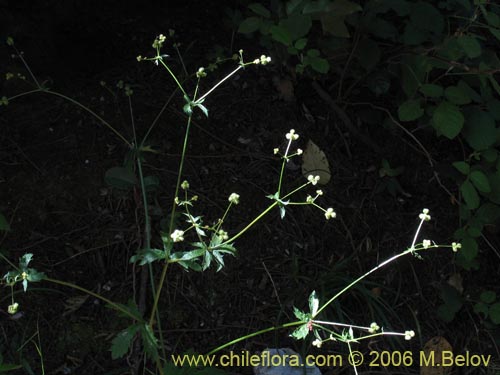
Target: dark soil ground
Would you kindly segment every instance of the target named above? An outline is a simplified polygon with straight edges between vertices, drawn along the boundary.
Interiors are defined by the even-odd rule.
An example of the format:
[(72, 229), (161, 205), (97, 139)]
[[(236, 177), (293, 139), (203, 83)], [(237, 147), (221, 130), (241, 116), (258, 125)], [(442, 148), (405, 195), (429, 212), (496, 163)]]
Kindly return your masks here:
[[(184, 175), (199, 198), (195, 210), (209, 222), (223, 215), (229, 193), (238, 192), (242, 198), (226, 225), (240, 230), (271, 202), (264, 196), (275, 193), (281, 161), (271, 151), (285, 142), (284, 134), (293, 128), (300, 134), (301, 147), (311, 138), (327, 155), (333, 178), (323, 189), (322, 206), (334, 207), (339, 217), (327, 222), (321, 212), (308, 206), (291, 206), (282, 221), (276, 209), (237, 241), (238, 257), (227, 257), (223, 271), (189, 272), (171, 266), (160, 303), (163, 334), (168, 353), (182, 353), (191, 349), (201, 354), (243, 335), (294, 320), (293, 306), (306, 309), (309, 294), (316, 289), (322, 302), (378, 263), (408, 247), (418, 225), (418, 214), (427, 206), (434, 220), (424, 226), (422, 237), (448, 244), (456, 227), (456, 207), (436, 181), (424, 158), (401, 132), (359, 122), (365, 107), (347, 107), (346, 112), (358, 129), (382, 149), (384, 157), (406, 169), (397, 179), (403, 190), (393, 195), (385, 188), (390, 180), (379, 176), (381, 157), (341, 125), (341, 120), (305, 79), (296, 81), (294, 101), (283, 101), (272, 80), (280, 77), (280, 67), (252, 67), (238, 73), (206, 100), (210, 118), (195, 115)], [(121, 303), (138, 297), (140, 267), (129, 264), (129, 258), (144, 245), (143, 205), (137, 189), (121, 191), (105, 184), (104, 175), (109, 168), (122, 165), (128, 148), (107, 128), (75, 104), (53, 95), (39, 93), (14, 100), (0, 111), (0, 210), (12, 223), (1, 243), (1, 251), (14, 261), (27, 252), (34, 253), (33, 267), (53, 278), (73, 283)], [(223, 23), (223, 5), (210, 7), (200, 1), (168, 5), (157, 0), (148, 4), (88, 1), (48, 2), (4, 1), (0, 5), (5, 35), (12, 35), (36, 76), (54, 91), (61, 92), (91, 108), (131, 141), (134, 132), (126, 97), (116, 86), (119, 80), (131, 84), (135, 133), (143, 136), (176, 87), (166, 72), (150, 63), (138, 63), (135, 58), (153, 51), (149, 46), (156, 35), (175, 29), (188, 72), (206, 64), (216, 44), (235, 51), (242, 47), (249, 59), (261, 55), (258, 44), (232, 33)], [(27, 294), (15, 289), (22, 316), (12, 320), (4, 311), (10, 303), (10, 290), (3, 287), (0, 350), (5, 362), (22, 363), (40, 375), (42, 361), (47, 374), (130, 374), (128, 358), (112, 361), (109, 350), (112, 338), (130, 323), (94, 297), (50, 283), (30, 284)], [(338, 301), (322, 318), (363, 325), (376, 321), (387, 330), (418, 332), (415, 340), (381, 339), (359, 345), (359, 350), (411, 350), (416, 353), (434, 336), (445, 336), (457, 352), (470, 351), (498, 354), (493, 337), (468, 306), (451, 324), (438, 320), (439, 287), (457, 272), (451, 251), (440, 249), (424, 253), (424, 260), (406, 257), (374, 274)], [(160, 231), (170, 209), (186, 121), (182, 98), (177, 92), (153, 130), (148, 144), (158, 152), (145, 155), (144, 174), (158, 177), (161, 186), (150, 198), (154, 246), (161, 246)], [(229, 349), (259, 351), (269, 347), (290, 347), (299, 352), (346, 353), (343, 344), (326, 345), (320, 350), (289, 338), (289, 330), (280, 330), (240, 342)], [(485, 264), (480, 274), (462, 273), (468, 290), (494, 283), (488, 276), (497, 266)], [(11, 49), (1, 48), (2, 76), (9, 71), (24, 74), (30, 80), (19, 59), (10, 59)], [(285, 189), (290, 190), (304, 182), (299, 162), (286, 169)], [(32, 88), (26, 81), (3, 81), (1, 95), (9, 97)], [(202, 93), (235, 66), (228, 62), (206, 78)], [(426, 144), (432, 155), (440, 155), (443, 145), (430, 134)], [(409, 368), (389, 369), (385, 373), (418, 373), (417, 365)], [(322, 369), (331, 374), (351, 373), (350, 367)], [(177, 58), (169, 61), (175, 73), (183, 72)], [(231, 372), (250, 373), (250, 368), (232, 368)], [(37, 353), (34, 343), (39, 344), (44, 360)], [(7, 263), (1, 264), (3, 275), (9, 270)], [(156, 279), (161, 267), (154, 265)]]

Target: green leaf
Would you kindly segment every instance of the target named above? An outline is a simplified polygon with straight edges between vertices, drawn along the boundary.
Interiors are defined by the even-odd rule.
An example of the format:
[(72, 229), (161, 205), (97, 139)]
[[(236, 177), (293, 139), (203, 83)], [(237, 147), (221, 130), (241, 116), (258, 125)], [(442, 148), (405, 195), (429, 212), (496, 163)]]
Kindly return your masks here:
[(476, 314), (483, 314), (484, 318), (488, 316), (489, 309), (488, 305), (482, 302), (479, 302), (475, 304), (474, 303), (473, 310)]
[(260, 18), (258, 17), (247, 17), (239, 26), (238, 31), (239, 33), (248, 34), (257, 31), (260, 27), (262, 22)]
[(26, 271), (28, 266), (31, 261), (33, 257), (33, 254), (31, 253), (26, 253), (19, 258), (19, 267), (21, 270), (22, 271)]
[(344, 22), (347, 15), (357, 12), (362, 10), (361, 6), (353, 2), (346, 0), (335, 0), (330, 6), (328, 12), (322, 13), (321, 18), (322, 27), (324, 31), (334, 36), (348, 38), (350, 35), (348, 30)]
[(428, 3), (421, 1), (411, 5), (410, 14), (410, 20), (415, 27), (419, 29), (429, 31), (438, 34), (442, 32), (444, 28), (444, 22), (443, 17), (439, 11), (433, 6)]
[(147, 354), (148, 354), (154, 359), (158, 359), (158, 353), (157, 351), (158, 347), (158, 343), (153, 331), (152, 330), (150, 325), (146, 323), (142, 323), (144, 324), (140, 324), (140, 331), (144, 348)]
[(316, 317), (315, 316), (319, 307), (319, 300), (316, 295), (316, 293), (314, 290), (309, 297), (309, 305), (310, 313), (312, 317)]
[(271, 16), (271, 14), (269, 10), (259, 3), (253, 3), (248, 5), (248, 8), (258, 15), (259, 15), (265, 18), (270, 18)]
[(493, 36), (495, 36), (499, 41), (500, 39), (500, 30), (497, 28), (490, 27), (488, 28), (490, 32)]
[(453, 104), (446, 101), (444, 101), (438, 105), (433, 114), (433, 124), (435, 128), (449, 139), (454, 139), (460, 132), (463, 126), (464, 122), (464, 117), (459, 108)]
[(139, 329), (139, 324), (135, 324), (128, 327), (124, 330), (117, 334), (117, 336), (112, 340), (111, 351), (112, 359), (114, 360), (122, 357), (126, 355), (130, 348), (133, 341), (135, 335)]
[(460, 253), (462, 254), (466, 261), (470, 262), (476, 258), (478, 253), (478, 246), (477, 241), (473, 238), (466, 236), (461, 240), (462, 248), (460, 249)]
[(1, 212), (0, 215), (0, 231), (10, 231), (10, 227), (9, 223), (6, 218)]
[(298, 39), (294, 44), (294, 47), (298, 50), (303, 50), (307, 44), (308, 40), (307, 38), (300, 38), (302, 39)]
[(499, 325), (500, 323), (500, 303), (498, 302), (490, 306), (489, 311), (489, 315), (491, 320), (494, 324)]
[(204, 255), (207, 250), (205, 249), (197, 249), (199, 250), (194, 250), (183, 252), (177, 252), (173, 253), (170, 255), (170, 259), (174, 261), (188, 261), (193, 259), (198, 258), (203, 255)]
[(297, 319), (301, 321), (307, 321), (311, 318), (310, 315), (302, 311), (295, 307), (294, 308), (294, 314)]
[(20, 369), (24, 366), (20, 365), (18, 365), (5, 363), (1, 363), (0, 366), (0, 373), (5, 373), (9, 372), (13, 370)]
[(463, 50), (467, 56), (467, 57), (471, 58), (475, 58), (480, 56), (482, 52), (481, 47), (476, 37), (469, 35), (462, 35), (457, 38), (457, 41), (459, 45)]
[(413, 121), (419, 118), (424, 114), (424, 110), (421, 108), (419, 100), (408, 100), (400, 105), (398, 109), (398, 116), (401, 121)]
[(491, 187), (489, 183), (489, 181), (485, 174), (481, 171), (477, 170), (473, 171), (472, 171), (470, 175), (470, 179), (475, 187), (475, 188), (481, 192), (487, 193), (491, 192)]
[(289, 16), (296, 12), (298, 12), (300, 11), (300, 7), (298, 6), (302, 5), (303, 1), (304, 0), (291, 0), (286, 2), (286, 12), (287, 16)]
[(460, 191), (467, 207), (471, 210), (478, 208), (479, 206), (480, 201), (479, 196), (476, 190), (472, 184), (469, 180), (465, 180), (460, 187)]
[(485, 303), (488, 304), (489, 304), (493, 303), (496, 299), (496, 293), (493, 291), (483, 291), (480, 295), (480, 300)]
[(428, 97), (434, 98), (438, 98), (442, 96), (443, 94), (443, 87), (439, 85), (433, 84), (425, 84), (421, 86), (420, 85), (419, 91), (423, 94)]
[(161, 260), (166, 259), (167, 255), (166, 251), (158, 249), (142, 249), (138, 251), (136, 255), (132, 256), (130, 259), (130, 263), (134, 263), (138, 261), (139, 261), (139, 265), (143, 265), (152, 263), (158, 260)]
[(491, 201), (497, 204), (500, 204), (500, 169), (497, 170), (497, 171), (489, 176), (489, 180), (492, 191), (486, 195)]
[(475, 108), (467, 112), (467, 116), (463, 135), (468, 144), (475, 150), (479, 151), (484, 150), (494, 145), (497, 137), (497, 131), (494, 118), (487, 112)]
[(294, 330), (291, 335), (294, 338), (298, 340), (303, 339), (308, 335), (309, 331), (307, 324), (303, 324)]
[(308, 58), (308, 61), (311, 66), (312, 69), (319, 73), (324, 74), (328, 73), (330, 67), (329, 63), (326, 59), (319, 57), (316, 57), (312, 58)]
[(451, 103), (459, 105), (467, 104), (471, 102), (471, 99), (467, 93), (459, 87), (457, 86), (450, 86), (445, 89), (445, 96)]
[(285, 45), (286, 46), (291, 46), (292, 44), (292, 39), (290, 34), (287, 29), (283, 27), (278, 25), (275, 25), (270, 28), (271, 35), (274, 40)]
[(295, 41), (306, 36), (311, 29), (312, 25), (312, 20), (310, 15), (295, 14), (279, 22), (279, 26), (280, 26), (286, 29), (292, 41)]
[(120, 189), (126, 190), (132, 188), (137, 184), (137, 180), (136, 176), (132, 170), (124, 167), (112, 167), (106, 171), (104, 179), (107, 185)]
[(467, 163), (463, 161), (456, 161), (458, 162), (453, 162), (452, 165), (454, 167), (460, 172), (465, 175), (468, 175), (470, 171), (470, 165)]

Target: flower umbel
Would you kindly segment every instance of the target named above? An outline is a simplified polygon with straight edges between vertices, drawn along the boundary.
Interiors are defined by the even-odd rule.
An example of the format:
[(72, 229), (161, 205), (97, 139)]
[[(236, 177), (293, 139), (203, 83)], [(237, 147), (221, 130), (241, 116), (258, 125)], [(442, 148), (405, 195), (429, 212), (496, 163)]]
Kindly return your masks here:
[(309, 175), (307, 178), (310, 183), (312, 183), (312, 185), (316, 185), (319, 181), (320, 180), (320, 176), (316, 175), (318, 176)]
[(415, 336), (415, 332), (412, 330), (408, 330), (410, 331), (405, 331), (404, 337), (405, 335), (405, 340), (410, 340)]
[(380, 328), (376, 322), (372, 322), (370, 325), (370, 327), (368, 331), (371, 333), (375, 333), (380, 330)]
[(170, 236), (174, 242), (182, 242), (184, 239), (184, 231), (176, 229)]
[(422, 243), (424, 249), (426, 249), (430, 247), (431, 245), (431, 241), (426, 239), (424, 239)]
[(457, 252), (460, 248), (461, 250), (462, 245), (459, 243), (453, 242), (452, 244), (452, 248), (453, 252)]
[(229, 196), (228, 201), (231, 203), (236, 205), (240, 203), (239, 202), (240, 195), (236, 193), (233, 193)]
[(299, 136), (295, 131), (294, 129), (290, 129), (289, 133), (286, 133), (286, 139), (290, 140), (294, 141), (292, 140), (296, 140), (300, 137)]
[(429, 221), (431, 218), (432, 217), (428, 214), (430, 209), (424, 208), (421, 214), (419, 214), (419, 218), (424, 221)]
[(327, 220), (332, 219), (330, 218), (335, 218), (336, 216), (336, 212), (332, 209), (334, 208), (328, 208), (325, 212), (325, 214), (324, 214)]
[(19, 306), (18, 302), (14, 303), (8, 306), (8, 313), (11, 315), (13, 315), (17, 313)]

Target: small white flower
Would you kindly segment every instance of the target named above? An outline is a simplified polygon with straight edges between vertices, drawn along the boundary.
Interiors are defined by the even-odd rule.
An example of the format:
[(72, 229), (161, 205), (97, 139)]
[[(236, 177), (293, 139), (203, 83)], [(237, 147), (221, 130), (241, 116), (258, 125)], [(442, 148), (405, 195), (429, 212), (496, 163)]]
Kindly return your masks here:
[(428, 213), (429, 213), (429, 210), (426, 208), (424, 209), (423, 209), (421, 214), (419, 214), (419, 218), (424, 221), (428, 221), (432, 218), (431, 217)]
[(185, 190), (189, 189), (190, 186), (188, 181), (186, 180), (185, 180), (181, 183), (181, 187), (184, 191)]
[(415, 332), (412, 330), (408, 331), (405, 331), (404, 336), (405, 336), (405, 340), (410, 340), (415, 336)]
[(452, 244), (452, 248), (453, 252), (456, 252), (463, 246), (459, 243), (453, 242)]
[(218, 235), (221, 239), (225, 241), (226, 240), (229, 238), (227, 232), (221, 229), (221, 230), (218, 231)]
[(228, 199), (229, 202), (236, 205), (240, 203), (239, 202), (240, 195), (236, 193), (231, 193), (231, 194)]
[(184, 231), (176, 229), (170, 236), (174, 242), (182, 242), (184, 239)]
[(297, 155), (302, 155), (303, 154), (303, 150), (299, 148), (298, 147), (297, 152), (296, 150)]
[(197, 78), (202, 78), (207, 76), (207, 72), (206, 74), (205, 69), (204, 67), (200, 67), (196, 73)]
[(257, 65), (260, 64), (261, 60), (260, 62), (260, 59), (257, 59), (253, 60), (253, 63)]
[(306, 203), (310, 204), (314, 202), (314, 198), (310, 195), (308, 195), (306, 199)]
[(426, 239), (424, 239), (422, 243), (424, 249), (426, 249), (430, 247), (431, 245), (431, 241)]
[(278, 154), (279, 152), (279, 148), (274, 148), (273, 151), (274, 155)]
[(320, 179), (320, 176), (317, 176), (309, 175), (307, 178), (310, 183), (312, 183), (312, 185), (316, 185)]
[(332, 209), (334, 208), (328, 208), (325, 212), (325, 214), (324, 214), (327, 220), (331, 219), (329, 218), (335, 218), (336, 216), (336, 212)]
[(380, 331), (380, 328), (376, 322), (372, 322), (370, 325), (369, 332), (372, 333), (376, 333), (379, 329)]
[(14, 303), (8, 306), (8, 312), (10, 315), (14, 315), (18, 311), (19, 305), (17, 302), (15, 303)]
[(323, 191), (322, 190), (318, 190), (317, 189), (316, 194), (319, 196), (323, 195)]
[(321, 348), (322, 344), (322, 341), (318, 339), (315, 339), (312, 343), (312, 345), (318, 348)]
[(299, 135), (295, 133), (295, 131), (294, 129), (290, 129), (289, 133), (286, 133), (286, 139), (291, 140), (297, 140), (299, 137)]
[(260, 59), (260, 63), (263, 65), (265, 65), (271, 62), (271, 57), (265, 56), (266, 55), (261, 55)]

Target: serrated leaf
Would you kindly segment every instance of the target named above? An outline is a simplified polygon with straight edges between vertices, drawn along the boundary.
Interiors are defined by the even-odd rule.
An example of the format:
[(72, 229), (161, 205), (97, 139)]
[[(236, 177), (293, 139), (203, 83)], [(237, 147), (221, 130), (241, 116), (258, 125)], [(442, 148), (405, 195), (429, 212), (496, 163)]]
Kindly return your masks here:
[(253, 3), (248, 5), (248, 8), (258, 15), (259, 15), (265, 18), (269, 18), (272, 16), (271, 15), (270, 11), (261, 4), (259, 3)]
[(442, 96), (444, 91), (442, 86), (434, 84), (425, 84), (419, 87), (419, 91), (423, 94), (428, 97), (434, 98), (438, 98)]
[(142, 323), (144, 324), (140, 324), (140, 331), (144, 348), (147, 354), (148, 354), (154, 359), (158, 359), (158, 354), (157, 350), (158, 348), (158, 342), (152, 330), (150, 325), (146, 323)]
[(465, 120), (463, 115), (458, 107), (444, 100), (435, 110), (433, 114), (433, 126), (449, 139), (453, 139), (459, 134), (462, 129)]
[(111, 350), (112, 359), (114, 360), (120, 358), (126, 355), (130, 348), (133, 341), (135, 335), (139, 329), (139, 324), (135, 324), (118, 333), (112, 341)]
[(472, 210), (478, 208), (479, 206), (480, 201), (479, 196), (475, 188), (469, 180), (465, 180), (460, 187), (460, 191), (462, 195), (466, 205), (469, 210)]
[(469, 58), (475, 58), (480, 56), (482, 52), (481, 46), (478, 41), (476, 37), (469, 35), (462, 35), (457, 38), (458, 43), (465, 53)]
[(408, 100), (400, 105), (398, 109), (398, 116), (401, 121), (413, 121), (419, 118), (424, 114), (424, 110), (421, 108), (419, 100)]
[(481, 192), (487, 193), (491, 192), (491, 187), (489, 183), (489, 181), (485, 174), (481, 171), (477, 170), (470, 172), (470, 178), (475, 188)]
[(291, 335), (294, 338), (298, 340), (303, 339), (308, 335), (309, 331), (307, 324), (303, 324), (294, 330)]
[(238, 28), (238, 32), (241, 33), (246, 34), (251, 33), (257, 31), (260, 27), (262, 22), (260, 18), (258, 17), (249, 17), (244, 20), (241, 23)]
[(314, 290), (309, 297), (309, 307), (311, 316), (314, 317), (316, 314), (319, 307), (319, 300), (316, 295), (316, 293)]
[(308, 58), (308, 62), (311, 66), (312, 69), (321, 74), (325, 74), (328, 73), (330, 66), (329, 62), (325, 59), (320, 57), (316, 57), (312, 58)]
[(106, 171), (104, 179), (107, 185), (120, 189), (124, 190), (129, 189), (133, 187), (137, 184), (137, 180), (136, 176), (132, 170), (128, 168), (122, 167), (112, 167)]
[(139, 265), (143, 266), (141, 265), (149, 264), (158, 260), (162, 260), (167, 258), (167, 254), (164, 250), (156, 249), (142, 249), (138, 251), (136, 255), (132, 256), (130, 259), (130, 263), (134, 263), (138, 261), (139, 261)]
[(10, 227), (9, 223), (4, 215), (0, 213), (0, 231), (10, 231)]
[(307, 178), (308, 175), (320, 176), (319, 184), (324, 185), (328, 183), (331, 177), (331, 171), (330, 173), (329, 163), (324, 152), (313, 142), (309, 140), (303, 153), (302, 174)]
[(460, 172), (465, 175), (468, 175), (470, 171), (470, 165), (467, 163), (463, 161), (456, 161), (458, 162), (453, 162), (452, 165), (454, 167)]
[(204, 255), (207, 250), (205, 249), (197, 249), (199, 250), (194, 250), (183, 252), (177, 252), (173, 253), (170, 255), (170, 259), (174, 261), (188, 261), (193, 259), (198, 258), (203, 255)]
[(307, 38), (300, 38), (294, 43), (294, 47), (298, 50), (302, 50), (306, 47), (308, 40)]
[(493, 291), (483, 291), (480, 295), (480, 300), (485, 303), (489, 304), (493, 303), (496, 299), (496, 293)]
[(295, 307), (294, 308), (294, 314), (297, 319), (301, 321), (308, 321), (310, 317), (307, 313), (304, 312)]

